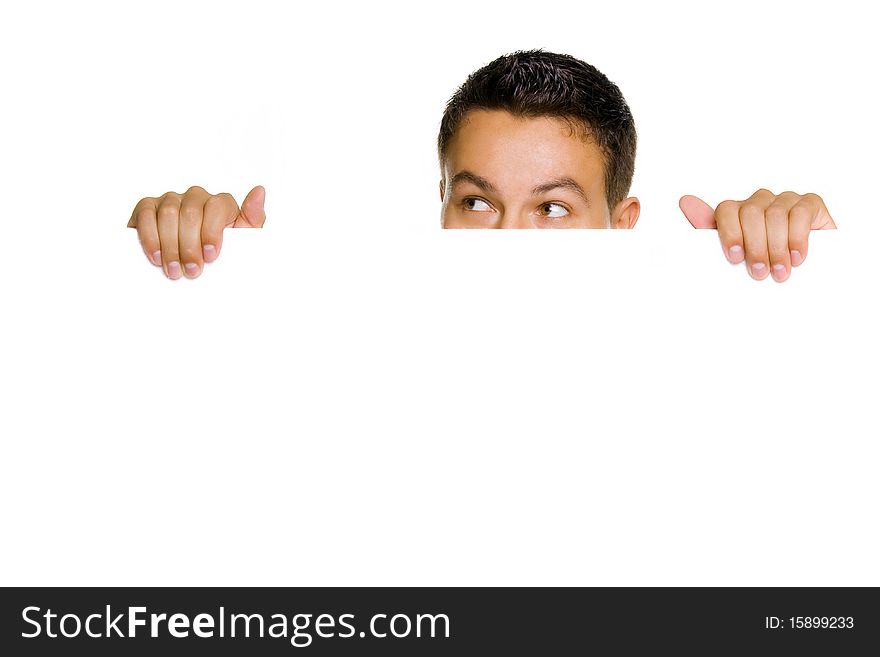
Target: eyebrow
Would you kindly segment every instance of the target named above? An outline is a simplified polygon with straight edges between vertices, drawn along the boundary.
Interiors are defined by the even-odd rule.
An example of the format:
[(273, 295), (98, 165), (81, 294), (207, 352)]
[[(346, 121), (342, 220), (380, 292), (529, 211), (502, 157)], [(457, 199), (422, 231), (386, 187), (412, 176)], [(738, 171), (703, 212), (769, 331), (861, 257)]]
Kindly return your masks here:
[(558, 188), (570, 189), (582, 197), (586, 204), (590, 207), (590, 201), (589, 197), (583, 188), (572, 178), (560, 178), (539, 185), (533, 188), (532, 193), (535, 197)]
[(485, 192), (490, 193), (497, 193), (497, 187), (486, 179), (471, 172), (466, 170), (464, 170), (455, 174), (450, 183), (452, 188), (461, 183), (468, 182), (476, 186)]
[[(585, 190), (574, 179), (567, 177), (556, 179), (538, 185), (531, 190), (532, 196), (537, 196), (559, 188), (570, 189), (579, 195), (589, 207), (591, 204), (590, 199)], [(485, 192), (490, 193), (498, 193), (497, 187), (485, 178), (466, 170), (463, 170), (455, 174), (451, 180), (451, 186), (453, 188), (459, 184), (467, 182), (476, 186)]]

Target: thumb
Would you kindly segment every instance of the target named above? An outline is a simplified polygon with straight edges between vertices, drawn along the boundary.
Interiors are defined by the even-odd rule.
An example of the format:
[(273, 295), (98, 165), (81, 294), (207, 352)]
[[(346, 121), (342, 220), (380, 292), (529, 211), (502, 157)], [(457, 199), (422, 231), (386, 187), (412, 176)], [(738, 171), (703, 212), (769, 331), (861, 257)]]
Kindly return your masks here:
[(680, 208), (693, 227), (699, 229), (715, 229), (716, 225), (714, 211), (709, 205), (702, 200), (694, 196), (686, 195), (681, 198), (679, 202)]
[(262, 227), (265, 222), (266, 218), (264, 205), (265, 201), (265, 189), (261, 186), (255, 186), (248, 194), (242, 202), (240, 213), (233, 225), (234, 228), (251, 227), (258, 228)]

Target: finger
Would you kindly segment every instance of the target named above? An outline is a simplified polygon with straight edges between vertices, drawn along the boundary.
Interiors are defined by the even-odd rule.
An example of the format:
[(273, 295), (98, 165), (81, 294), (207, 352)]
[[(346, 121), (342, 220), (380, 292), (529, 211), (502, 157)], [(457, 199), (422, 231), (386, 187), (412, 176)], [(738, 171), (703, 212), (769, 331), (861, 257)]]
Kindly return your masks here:
[(189, 278), (196, 278), (201, 272), (203, 267), (201, 234), (205, 202), (211, 195), (201, 187), (194, 186), (188, 189), (181, 200), (178, 229), (179, 251), (183, 274)]
[(162, 266), (162, 261), (157, 222), (157, 206), (155, 198), (143, 198), (135, 207), (130, 224), (136, 227), (140, 244), (150, 262), (157, 266)]
[(726, 257), (733, 264), (739, 264), (744, 260), (743, 238), (739, 215), (740, 202), (729, 200), (719, 204), (714, 213), (720, 240)]
[(757, 280), (763, 280), (769, 273), (769, 259), (765, 213), (770, 204), (775, 200), (775, 196), (767, 190), (761, 189), (741, 204), (739, 210), (739, 217), (742, 230), (746, 261), (750, 275)]
[(789, 210), (799, 202), (802, 197), (794, 192), (783, 192), (768, 207), (765, 212), (768, 249), (771, 275), (776, 282), (783, 282), (790, 276), (791, 266), (789, 243)]
[(239, 205), (229, 193), (222, 193), (208, 198), (205, 204), (201, 236), (204, 261), (210, 263), (217, 259), (222, 245), (223, 233), (224, 228), (234, 223), (239, 214)]
[(805, 199), (809, 198), (809, 202), (815, 202), (819, 209), (810, 227), (814, 230), (837, 230), (837, 225), (832, 218), (821, 196), (814, 194), (804, 194)]
[(816, 209), (810, 226), (811, 230), (837, 229), (836, 225), (829, 212), (822, 198), (815, 194), (809, 193), (802, 196), (802, 202), (812, 208)]
[(709, 229), (716, 228), (715, 214), (712, 208), (703, 200), (691, 195), (686, 195), (681, 198), (679, 202), (680, 208), (693, 227), (699, 229)]
[(166, 276), (175, 280), (181, 277), (179, 249), (179, 232), (178, 225), (181, 200), (179, 195), (175, 193), (168, 193), (161, 198), (157, 210), (157, 222), (163, 262)]
[(240, 215), (236, 220), (233, 227), (237, 228), (244, 227), (253, 227), (258, 228), (263, 226), (266, 218), (264, 206), (265, 200), (265, 189), (261, 186), (255, 186), (248, 194), (242, 203)]
[(814, 225), (819, 225), (820, 215), (824, 206), (819, 197), (812, 195), (804, 195), (789, 211), (789, 243), (792, 265), (797, 267), (805, 261), (807, 254), (809, 233)]

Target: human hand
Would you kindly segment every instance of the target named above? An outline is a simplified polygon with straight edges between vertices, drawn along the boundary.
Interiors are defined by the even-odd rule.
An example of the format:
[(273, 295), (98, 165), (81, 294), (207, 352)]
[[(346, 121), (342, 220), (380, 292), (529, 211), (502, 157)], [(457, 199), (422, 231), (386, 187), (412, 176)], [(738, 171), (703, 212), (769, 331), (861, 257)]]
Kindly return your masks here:
[(224, 228), (262, 227), (266, 219), (264, 207), (265, 189), (261, 186), (254, 187), (245, 198), (240, 209), (234, 198), (228, 193), (212, 195), (201, 187), (192, 186), (183, 194), (168, 192), (159, 197), (145, 197), (136, 204), (127, 226), (137, 229), (139, 240), (146, 256), (154, 265), (163, 267), (166, 277), (176, 280), (181, 277), (196, 278), (201, 274), (205, 263), (213, 262), (219, 256)]
[(680, 208), (694, 228), (717, 228), (726, 258), (734, 265), (746, 261), (749, 274), (756, 280), (763, 280), (770, 274), (778, 283), (787, 280), (793, 267), (803, 263), (807, 255), (808, 237), (811, 230), (837, 229), (821, 197), (815, 194), (799, 195), (791, 191), (776, 195), (765, 189), (760, 189), (744, 201), (723, 200), (714, 211), (709, 205), (697, 197), (688, 195), (680, 199)]

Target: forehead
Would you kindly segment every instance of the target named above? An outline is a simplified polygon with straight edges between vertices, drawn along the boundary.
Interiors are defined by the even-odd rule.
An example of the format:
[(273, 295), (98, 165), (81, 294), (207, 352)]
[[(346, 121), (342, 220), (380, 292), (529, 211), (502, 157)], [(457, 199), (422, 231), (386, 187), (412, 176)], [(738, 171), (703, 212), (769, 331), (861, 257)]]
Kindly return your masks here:
[(570, 176), (585, 188), (601, 189), (604, 181), (604, 162), (602, 154), (595, 142), (566, 120), (553, 117), (519, 117), (502, 110), (474, 110), (467, 114), (449, 144), (445, 166), (447, 177), (465, 169), (486, 178), (505, 188), (534, 186), (536, 182)]

